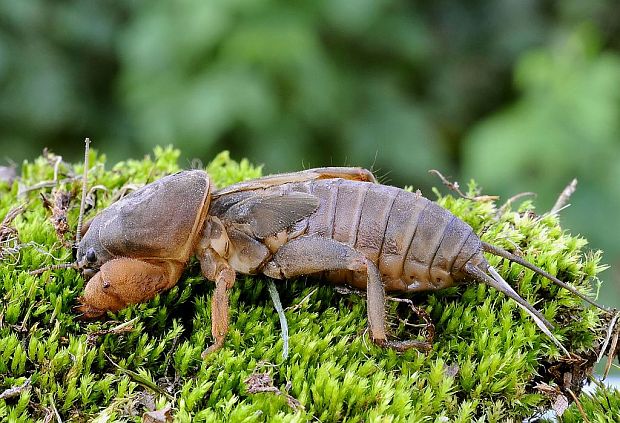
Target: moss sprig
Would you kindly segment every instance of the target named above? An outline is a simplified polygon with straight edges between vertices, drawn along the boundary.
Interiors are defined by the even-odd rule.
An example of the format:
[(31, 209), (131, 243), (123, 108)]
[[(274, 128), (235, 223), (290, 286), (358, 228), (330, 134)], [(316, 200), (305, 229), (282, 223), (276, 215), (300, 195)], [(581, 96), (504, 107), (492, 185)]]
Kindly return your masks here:
[[(143, 412), (170, 406), (177, 421), (286, 422), (327, 421), (518, 421), (550, 406), (553, 400), (536, 388), (540, 382), (561, 386), (560, 352), (513, 302), (485, 286), (472, 284), (411, 297), (431, 316), (437, 332), (431, 353), (411, 351), (402, 354), (375, 346), (367, 339), (366, 299), (353, 295), (342, 295), (328, 285), (303, 278), (277, 283), (290, 331), (290, 357), (283, 361), (278, 319), (262, 277), (239, 276), (230, 294), (231, 326), (224, 348), (203, 360), (199, 355), (211, 342), (211, 298), (214, 285), (201, 279), (198, 266), (192, 261), (177, 286), (146, 303), (132, 306), (97, 321), (83, 322), (73, 309), (85, 283), (74, 269), (49, 271), (34, 277), (27, 272), (38, 267), (71, 260), (71, 250), (59, 240), (38, 194), (61, 188), (74, 196), (67, 216), (73, 229), (77, 220), (81, 165), (62, 162), (56, 167), (57, 184), (19, 194), (27, 188), (54, 179), (56, 158), (48, 155), (23, 164), (21, 179), (10, 185), (0, 183), (0, 219), (19, 202), (27, 202), (27, 207), (12, 223), (21, 246), (17, 255), (0, 263), (0, 392), (21, 385), (28, 379), (30, 385), (14, 397), (0, 399), (0, 421), (44, 420), (55, 412), (65, 421), (140, 421)], [(436, 192), (437, 202), (470, 224), (483, 240), (513, 251), (593, 296), (597, 274), (603, 269), (601, 253), (588, 251), (586, 240), (563, 229), (557, 216), (537, 214), (531, 201), (501, 209), (491, 201), (474, 201)], [(493, 256), (487, 259), (518, 292), (557, 325), (554, 332), (571, 351), (588, 358), (599, 348), (605, 325), (600, 312), (527, 270)], [(89, 218), (119, 197), (122, 193), (179, 170), (179, 150), (158, 147), (152, 156), (108, 166), (104, 155), (90, 151), (89, 187), (99, 187), (91, 191)], [(224, 151), (206, 167), (216, 187), (260, 176), (263, 169), (245, 160), (236, 162)], [(397, 303), (387, 303), (391, 334), (402, 339), (421, 337), (418, 317)], [(591, 419), (603, 412), (618, 412), (619, 392), (603, 387), (594, 394), (580, 398)], [(298, 400), (304, 408), (293, 410), (282, 395), (249, 392), (244, 380), (256, 373), (268, 373), (276, 388)], [(580, 416), (572, 406), (565, 414), (564, 421), (579, 421)], [(469, 187), (472, 198), (480, 191), (473, 182)]]

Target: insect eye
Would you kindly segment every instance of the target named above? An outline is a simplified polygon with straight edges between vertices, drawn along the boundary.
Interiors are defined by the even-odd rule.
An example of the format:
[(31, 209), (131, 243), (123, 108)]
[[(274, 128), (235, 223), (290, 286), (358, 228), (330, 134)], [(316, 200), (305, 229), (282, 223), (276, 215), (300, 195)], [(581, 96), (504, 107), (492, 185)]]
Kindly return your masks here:
[(90, 263), (96, 263), (97, 259), (96, 254), (94, 248), (93, 249), (92, 247), (88, 249), (86, 253), (86, 260)]
[(88, 280), (93, 277), (96, 273), (96, 271), (92, 269), (84, 269), (82, 273), (83, 277), (87, 280)]

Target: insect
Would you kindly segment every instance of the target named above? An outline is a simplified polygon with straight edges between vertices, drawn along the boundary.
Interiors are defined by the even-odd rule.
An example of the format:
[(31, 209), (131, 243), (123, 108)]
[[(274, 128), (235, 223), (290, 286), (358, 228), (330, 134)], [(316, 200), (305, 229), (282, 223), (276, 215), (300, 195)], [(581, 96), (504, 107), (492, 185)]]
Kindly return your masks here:
[(87, 317), (94, 317), (147, 300), (175, 285), (190, 257), (198, 257), (204, 277), (215, 283), (212, 305), (212, 331), (215, 341), (204, 353), (215, 351), (223, 345), (228, 328), (228, 290), (233, 286), (236, 274), (263, 274), (278, 280), (303, 275), (319, 275), (334, 283), (344, 283), (366, 290), (368, 318), (371, 338), (377, 344), (402, 350), (417, 346), (417, 340), (388, 341), (384, 312), (385, 292), (415, 292), (441, 289), (473, 280), (489, 285), (516, 301), (534, 320), (540, 329), (564, 351), (568, 353), (550, 331), (551, 325), (538, 311), (518, 295), (484, 258), (484, 251), (523, 265), (598, 307), (593, 301), (543, 270), (504, 250), (481, 241), (469, 225), (420, 194), (377, 183), (371, 172), (360, 168), (318, 168), (265, 177), (214, 190), (206, 172), (198, 170), (185, 171), (165, 177), (138, 190), (108, 207), (87, 223), (77, 251), (78, 267), (88, 281), (78, 309)]

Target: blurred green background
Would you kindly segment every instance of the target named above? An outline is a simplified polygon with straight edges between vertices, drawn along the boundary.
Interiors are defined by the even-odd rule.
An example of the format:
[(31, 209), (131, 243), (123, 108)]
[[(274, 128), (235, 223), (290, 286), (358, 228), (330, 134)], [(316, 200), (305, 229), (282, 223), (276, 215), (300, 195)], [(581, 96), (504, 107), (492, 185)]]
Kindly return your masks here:
[(488, 194), (500, 194), (503, 200), (522, 191), (536, 191), (538, 212), (546, 212), (574, 176), (580, 183), (561, 219), (567, 230), (587, 236), (593, 249), (604, 249), (612, 270), (606, 271), (603, 303), (620, 306), (620, 251), (618, 213), (620, 202), (620, 9), (615, 1), (551, 0), (450, 1), (344, 0), (282, 1), (238, 0), (127, 1), (123, 2), (22, 0), (0, 2), (0, 159), (4, 164), (36, 157), (46, 145), (69, 161), (81, 160), (84, 137), (89, 136), (112, 161), (141, 156), (159, 144), (173, 144), (182, 149), (188, 168), (193, 157), (207, 163), (215, 153), (227, 148), (235, 158), (248, 157), (253, 163), (264, 163), (266, 173), (326, 165), (372, 166), (384, 180), (395, 185), (415, 185), (432, 198), (429, 186), (442, 184), (426, 172), (434, 168), (464, 184), (474, 177)]

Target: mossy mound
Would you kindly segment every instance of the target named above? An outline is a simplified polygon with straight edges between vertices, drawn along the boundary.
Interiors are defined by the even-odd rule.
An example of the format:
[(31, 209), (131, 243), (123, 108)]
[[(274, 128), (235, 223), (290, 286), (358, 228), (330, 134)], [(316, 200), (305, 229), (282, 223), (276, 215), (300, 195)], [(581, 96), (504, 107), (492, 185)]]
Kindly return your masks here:
[[(423, 307), (435, 323), (436, 335), (431, 353), (412, 351), (401, 354), (371, 344), (366, 334), (366, 300), (355, 295), (341, 295), (330, 286), (303, 279), (277, 283), (291, 333), (289, 359), (282, 359), (283, 344), (278, 319), (263, 278), (240, 276), (230, 295), (231, 329), (223, 349), (202, 361), (200, 354), (211, 343), (210, 304), (213, 285), (201, 279), (197, 263), (190, 263), (178, 286), (147, 303), (136, 305), (97, 321), (84, 323), (73, 309), (85, 283), (74, 269), (54, 270), (33, 277), (27, 271), (71, 260), (72, 231), (64, 234), (58, 219), (63, 217), (62, 207), (56, 207), (54, 218), (40, 197), (46, 195), (54, 209), (54, 200), (69, 193), (68, 228), (76, 228), (82, 165), (70, 165), (49, 154), (23, 166), (21, 179), (10, 184), (0, 181), (0, 219), (22, 202), (26, 206), (0, 230), (0, 392), (14, 388), (0, 403), (0, 420), (12, 421), (57, 419), (65, 421), (140, 421), (144, 412), (167, 407), (178, 421), (410, 421), (519, 421), (551, 407), (556, 399), (542, 385), (578, 392), (593, 363), (607, 326), (599, 310), (584, 306), (578, 298), (517, 265), (490, 256), (489, 260), (517, 291), (556, 325), (555, 334), (579, 359), (563, 359), (557, 348), (513, 302), (483, 285), (470, 285), (412, 297), (415, 303)], [(523, 202), (517, 210), (499, 209), (492, 201), (475, 201), (437, 194), (439, 203), (470, 224), (485, 241), (510, 249), (589, 294), (600, 270), (600, 253), (585, 250), (586, 241), (561, 229), (557, 216), (534, 214), (532, 202)], [(104, 208), (131, 184), (143, 184), (178, 170), (178, 150), (156, 149), (153, 158), (125, 161), (106, 170), (104, 156), (91, 153), (88, 203), (97, 210)], [(222, 152), (207, 168), (217, 187), (261, 175), (261, 169), (243, 161), (236, 163)], [(392, 334), (401, 339), (423, 337), (418, 320), (402, 304), (387, 302)], [(599, 413), (606, 408), (591, 397), (583, 400), (588, 412)], [(611, 410), (618, 412), (619, 392), (610, 390), (597, 394), (616, 398)], [(571, 407), (567, 413), (575, 421), (581, 416)], [(262, 379), (264, 386), (249, 386)]]

